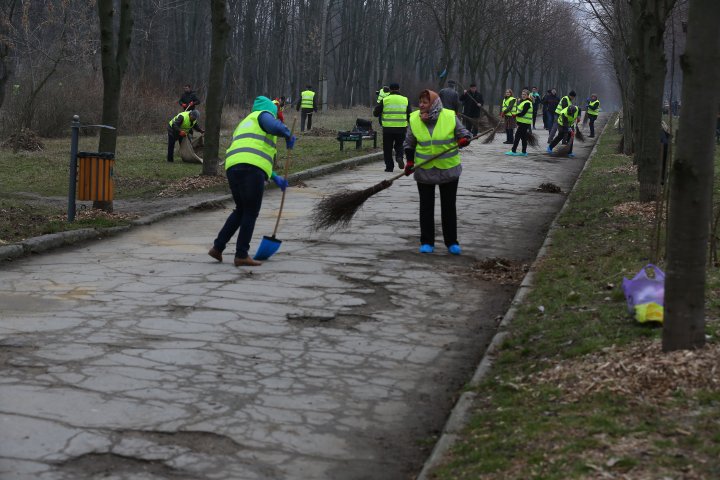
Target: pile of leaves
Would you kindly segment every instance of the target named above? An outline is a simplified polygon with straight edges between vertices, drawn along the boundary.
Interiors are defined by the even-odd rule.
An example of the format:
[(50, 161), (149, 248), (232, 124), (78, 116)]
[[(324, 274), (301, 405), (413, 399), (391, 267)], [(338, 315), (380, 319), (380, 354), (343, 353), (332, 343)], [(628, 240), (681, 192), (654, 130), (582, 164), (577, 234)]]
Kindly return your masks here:
[(608, 170), (608, 173), (613, 175), (618, 174), (637, 175), (637, 166), (632, 164), (628, 164), (626, 165), (622, 165)]
[(471, 274), (475, 277), (487, 281), (504, 285), (516, 286), (520, 284), (525, 275), (529, 270), (530, 265), (500, 257), (492, 257), (474, 263), (470, 267)]
[(328, 129), (321, 127), (313, 127), (311, 130), (303, 132), (302, 135), (306, 136), (325, 137), (337, 137), (337, 130)]
[(21, 130), (10, 135), (8, 139), (4, 141), (1, 145), (4, 148), (11, 148), (13, 152), (24, 151), (40, 151), (44, 150), (44, 146), (39, 137), (35, 132), (29, 129), (21, 129)]
[(180, 196), (183, 192), (199, 190), (206, 188), (224, 185), (226, 182), (225, 177), (221, 176), (196, 175), (198, 176), (188, 177), (172, 183), (164, 189), (158, 193), (157, 197), (175, 197)]
[[(130, 221), (139, 218), (139, 215), (135, 214), (108, 212), (100, 209), (86, 208), (82, 208), (76, 211), (75, 221), (92, 220), (104, 219), (109, 220), (113, 220)], [(67, 215), (62, 215), (50, 217), (49, 220), (54, 221), (65, 222), (67, 219)]]
[(537, 190), (541, 192), (548, 193), (562, 193), (562, 188), (550, 182), (540, 184)]
[(578, 359), (564, 360), (551, 369), (528, 376), (527, 381), (538, 384), (550, 384), (560, 389), (563, 393), (563, 399), (570, 402), (577, 402), (587, 395), (604, 391), (625, 396), (629, 401), (645, 404), (660, 404), (671, 399), (679, 392), (691, 394), (699, 390), (718, 392), (720, 388), (720, 344), (716, 343), (707, 344), (704, 348), (690, 351), (663, 352), (660, 340), (646, 340), (623, 348), (614, 346)]
[(614, 206), (612, 212), (612, 216), (627, 217), (634, 216), (646, 221), (654, 221), (656, 213), (656, 206), (655, 202), (645, 202), (647, 203), (633, 201), (620, 204)]

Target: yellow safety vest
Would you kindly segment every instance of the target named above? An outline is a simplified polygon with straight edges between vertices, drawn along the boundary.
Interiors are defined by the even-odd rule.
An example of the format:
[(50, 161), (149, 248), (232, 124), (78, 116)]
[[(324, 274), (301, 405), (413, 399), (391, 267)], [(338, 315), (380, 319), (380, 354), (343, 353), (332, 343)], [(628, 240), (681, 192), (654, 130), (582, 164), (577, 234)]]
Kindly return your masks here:
[(511, 97), (504, 98), (502, 104), (502, 112), (507, 116), (513, 116), (516, 112), (517, 104), (516, 106), (517, 101), (515, 97), (509, 96)]
[(448, 169), (460, 165), (461, 161), (455, 136), (456, 116), (454, 111), (447, 109), (442, 109), (439, 113), (438, 119), (431, 135), (426, 125), (420, 118), (420, 110), (413, 112), (410, 116), (410, 128), (417, 141), (415, 156), (417, 162), (429, 159), (442, 153), (437, 159), (419, 167), (423, 169), (429, 169), (435, 167), (439, 169)]
[(566, 127), (572, 126), (575, 122), (578, 116), (579, 112), (579, 108), (575, 108), (574, 114), (569, 114), (568, 109), (571, 107), (569, 106), (559, 112), (558, 123), (560, 125)]
[(600, 101), (598, 100), (593, 101), (595, 102), (592, 101), (588, 103), (587, 114), (595, 116), (597, 117), (600, 106)]
[(407, 97), (399, 94), (389, 94), (382, 99), (383, 107), (381, 117), (381, 123), (383, 127), (408, 127), (407, 114), (407, 108), (409, 104)]
[(244, 163), (257, 166), (265, 172), (269, 179), (272, 175), (273, 159), (277, 151), (276, 144), (277, 136), (266, 133), (260, 126), (259, 121), (259, 116), (264, 111), (255, 111), (250, 114), (241, 121), (233, 132), (233, 137), (232, 142), (226, 153), (225, 168), (226, 170), (236, 164)]
[(314, 109), (314, 100), (315, 92), (310, 90), (306, 90), (301, 93), (301, 109)]
[(377, 99), (377, 103), (381, 103), (386, 96), (390, 95), (390, 92), (386, 92), (382, 89), (380, 89), (378, 95)]
[(190, 112), (182, 112), (174, 117), (169, 121), (170, 127), (178, 117), (183, 117), (183, 120), (180, 129), (187, 133), (191, 133), (190, 132), (197, 123), (197, 121), (190, 118)]
[(517, 112), (518, 114), (522, 111), (524, 103), (528, 103), (530, 105), (528, 111), (522, 116), (517, 116), (516, 119), (518, 123), (532, 124), (532, 120), (533, 110), (534, 109), (532, 100), (527, 99), (522, 101), (521, 101), (517, 108)]
[[(560, 114), (562, 110), (568, 107), (572, 104), (572, 102), (569, 97), (570, 96), (563, 96), (558, 104), (558, 105), (555, 110), (555, 114)], [(565, 105), (563, 105), (564, 100), (565, 101), (566, 101)]]

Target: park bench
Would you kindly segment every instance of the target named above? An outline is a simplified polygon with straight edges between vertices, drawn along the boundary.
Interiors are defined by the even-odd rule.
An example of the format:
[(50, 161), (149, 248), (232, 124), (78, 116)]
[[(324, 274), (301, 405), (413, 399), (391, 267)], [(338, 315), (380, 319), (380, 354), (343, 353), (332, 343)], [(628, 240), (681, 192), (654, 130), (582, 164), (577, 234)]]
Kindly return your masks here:
[(338, 134), (337, 139), (340, 143), (340, 150), (344, 150), (344, 142), (355, 142), (356, 149), (361, 149), (363, 140), (373, 140), (373, 148), (377, 148), (377, 132), (372, 129), (372, 122), (367, 120), (357, 119), (355, 125), (351, 131), (339, 131)]

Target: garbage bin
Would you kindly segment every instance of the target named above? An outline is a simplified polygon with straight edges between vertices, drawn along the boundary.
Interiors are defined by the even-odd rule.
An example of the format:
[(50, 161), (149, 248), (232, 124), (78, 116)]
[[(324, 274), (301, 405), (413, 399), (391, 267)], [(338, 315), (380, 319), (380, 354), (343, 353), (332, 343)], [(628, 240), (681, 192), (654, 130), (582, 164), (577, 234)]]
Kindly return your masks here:
[(110, 152), (90, 153), (92, 152), (78, 152), (77, 157), (78, 162), (77, 185), (77, 200), (112, 201), (114, 192), (113, 178), (114, 158), (114, 153)]

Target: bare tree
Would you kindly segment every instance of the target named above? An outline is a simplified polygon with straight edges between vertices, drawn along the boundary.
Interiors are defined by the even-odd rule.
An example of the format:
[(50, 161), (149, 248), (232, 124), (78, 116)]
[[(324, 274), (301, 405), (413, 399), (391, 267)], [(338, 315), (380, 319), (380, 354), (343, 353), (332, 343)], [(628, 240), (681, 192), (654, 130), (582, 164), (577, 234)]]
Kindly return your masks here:
[(217, 175), (218, 171), (221, 118), (224, 100), (224, 86), (225, 70), (228, 57), (227, 50), (227, 42), (230, 30), (230, 26), (227, 20), (226, 0), (212, 0), (211, 6), (213, 35), (212, 40), (210, 70), (208, 84), (208, 92), (206, 104), (206, 137), (204, 150), (203, 175)]
[(720, 81), (720, 12), (714, 0), (695, 0), (690, 3), (686, 51), (681, 58), (684, 85), (682, 97), (683, 108), (692, 113), (680, 117), (676, 156), (672, 168), (668, 230), (668, 246), (663, 351), (700, 348), (705, 342), (705, 306), (706, 256), (712, 210), (712, 197), (714, 166), (714, 130), (720, 96), (716, 87)]
[[(117, 22), (117, 31), (116, 27), (116, 11), (113, 0), (98, 0), (97, 5), (100, 24), (100, 31), (102, 66), (102, 70), (104, 89), (103, 96), (102, 123), (106, 125), (117, 126), (119, 117), (119, 101), (123, 77), (128, 64), (128, 54), (131, 41), (131, 34), (133, 22), (131, 6), (131, 0), (120, 0), (120, 16)], [(99, 152), (116, 152), (117, 130), (102, 129), (99, 138)], [(94, 201), (93, 208), (112, 211), (113, 207), (112, 202)]]

